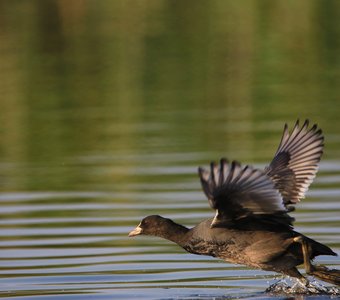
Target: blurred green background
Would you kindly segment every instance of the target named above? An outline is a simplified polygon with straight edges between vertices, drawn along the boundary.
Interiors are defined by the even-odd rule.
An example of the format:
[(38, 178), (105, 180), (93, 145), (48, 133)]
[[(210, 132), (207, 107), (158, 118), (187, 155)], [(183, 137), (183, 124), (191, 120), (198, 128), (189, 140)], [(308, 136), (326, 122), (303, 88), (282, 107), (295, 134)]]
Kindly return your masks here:
[(2, 191), (25, 190), (79, 190), (96, 189), (107, 190), (121, 188), (125, 182), (136, 182), (136, 167), (155, 166), (160, 161), (165, 162), (171, 153), (192, 157), (190, 164), (203, 163), (223, 155), (249, 163), (262, 163), (270, 160), (278, 144), (283, 124), (288, 121), (291, 127), (297, 118), (309, 118), (320, 125), (326, 133), (326, 160), (340, 160), (340, 1), (305, 0), (299, 1), (226, 1), (116, 0), (112, 1), (70, 0), (0, 0), (0, 187)]

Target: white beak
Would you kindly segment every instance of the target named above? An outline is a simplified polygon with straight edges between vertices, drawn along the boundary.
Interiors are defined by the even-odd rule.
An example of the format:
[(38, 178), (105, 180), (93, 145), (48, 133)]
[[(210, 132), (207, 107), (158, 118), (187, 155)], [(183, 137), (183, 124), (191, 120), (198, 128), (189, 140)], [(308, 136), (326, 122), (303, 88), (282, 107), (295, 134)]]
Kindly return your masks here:
[(142, 229), (139, 224), (135, 229), (130, 232), (128, 236), (131, 237), (142, 234)]

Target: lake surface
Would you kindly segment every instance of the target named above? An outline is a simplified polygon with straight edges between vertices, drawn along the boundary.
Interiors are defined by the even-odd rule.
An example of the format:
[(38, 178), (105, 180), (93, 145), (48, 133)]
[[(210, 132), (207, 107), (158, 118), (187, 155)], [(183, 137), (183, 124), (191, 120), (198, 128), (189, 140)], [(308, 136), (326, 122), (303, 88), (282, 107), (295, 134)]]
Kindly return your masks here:
[[(197, 173), (197, 166), (208, 166), (211, 161), (225, 157), (263, 168), (272, 159), (280, 140), (284, 123), (293, 126), (296, 120), (308, 118), (322, 127), (325, 137), (325, 150), (318, 174), (307, 195), (294, 212), (296, 230), (327, 245), (340, 255), (340, 43), (340, 1), (298, 1), (245, 1), (138, 1), (59, 1), (0, 1), (0, 104), (0, 298), (21, 300), (42, 299), (251, 299), (317, 299), (307, 295), (288, 296), (265, 293), (266, 287), (282, 278), (276, 274), (227, 263), (208, 257), (191, 255), (170, 242), (152, 237), (127, 238), (128, 233), (147, 215), (158, 214), (190, 227), (213, 214), (201, 189)], [(340, 269), (340, 257), (320, 256), (315, 262)], [(339, 296), (322, 295), (318, 299), (334, 299)]]

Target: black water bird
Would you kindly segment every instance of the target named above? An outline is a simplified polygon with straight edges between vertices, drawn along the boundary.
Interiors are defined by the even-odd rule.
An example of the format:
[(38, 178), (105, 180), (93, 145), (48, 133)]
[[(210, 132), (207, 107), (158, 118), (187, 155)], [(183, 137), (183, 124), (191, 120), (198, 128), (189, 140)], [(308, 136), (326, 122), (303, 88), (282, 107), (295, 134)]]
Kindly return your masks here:
[(324, 138), (321, 130), (316, 125), (310, 126), (307, 119), (301, 127), (298, 120), (290, 133), (286, 123), (281, 141), (272, 161), (263, 171), (249, 166), (242, 167), (239, 162), (222, 159), (219, 164), (212, 162), (209, 171), (200, 167), (198, 171), (203, 190), (208, 199), (210, 205), (216, 212), (215, 216), (202, 222), (190, 229), (169, 219), (154, 215), (144, 218), (138, 226), (129, 233), (129, 237), (144, 234), (164, 238), (176, 243), (187, 251), (194, 254), (213, 256), (232, 263), (242, 264), (255, 268), (277, 272), (297, 278), (306, 285), (309, 281), (298, 271), (297, 266), (304, 263), (307, 273), (334, 284), (340, 284), (340, 270), (331, 270), (325, 267), (312, 265), (311, 260), (315, 257), (321, 255), (338, 255), (328, 247), (295, 231), (292, 224), (294, 220), (288, 213), (294, 209), (294, 205), (304, 198), (305, 193), (316, 174), (321, 156), (323, 152)]

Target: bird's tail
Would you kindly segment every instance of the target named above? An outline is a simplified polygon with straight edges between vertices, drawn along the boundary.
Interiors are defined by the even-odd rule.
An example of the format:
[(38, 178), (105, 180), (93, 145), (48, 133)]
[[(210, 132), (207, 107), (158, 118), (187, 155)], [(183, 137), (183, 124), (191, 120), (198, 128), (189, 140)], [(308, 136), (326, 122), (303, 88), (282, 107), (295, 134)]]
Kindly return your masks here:
[(311, 269), (308, 273), (326, 282), (340, 286), (340, 270), (334, 269), (330, 269), (324, 266), (317, 266), (311, 265)]

